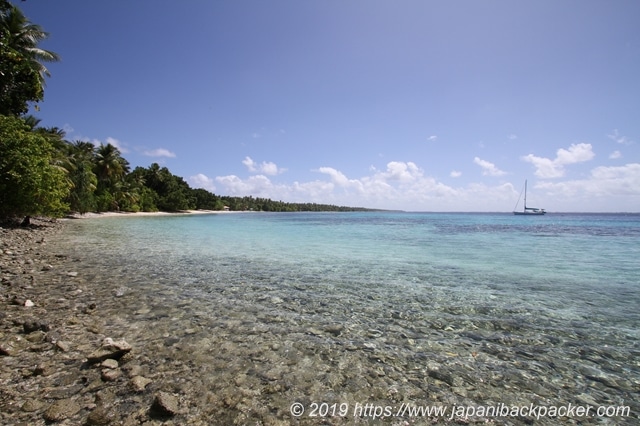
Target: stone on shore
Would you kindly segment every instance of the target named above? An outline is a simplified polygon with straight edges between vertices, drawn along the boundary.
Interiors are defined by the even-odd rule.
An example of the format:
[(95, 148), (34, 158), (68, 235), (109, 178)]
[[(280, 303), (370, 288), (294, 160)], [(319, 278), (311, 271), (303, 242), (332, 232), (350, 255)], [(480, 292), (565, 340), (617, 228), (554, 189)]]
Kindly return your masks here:
[(58, 422), (66, 419), (74, 415), (82, 409), (75, 400), (69, 399), (63, 399), (55, 402), (45, 411), (43, 416), (46, 421), (53, 422)]
[(29, 319), (23, 322), (23, 330), (25, 334), (28, 334), (40, 330), (45, 332), (50, 331), (51, 327), (46, 321), (41, 321), (34, 319)]
[(132, 387), (134, 391), (139, 393), (144, 391), (147, 385), (153, 381), (149, 379), (142, 376), (136, 376), (132, 378), (130, 382)]
[(175, 396), (165, 392), (159, 392), (155, 397), (151, 409), (152, 414), (159, 417), (170, 417), (175, 416), (178, 412), (178, 400)]
[(89, 363), (92, 364), (104, 361), (107, 359), (112, 359), (116, 360), (121, 358), (122, 356), (131, 351), (132, 347), (125, 340), (115, 341), (110, 338), (106, 338), (99, 349), (90, 354), (87, 358)]
[(111, 359), (106, 359), (106, 360), (102, 362), (101, 366), (110, 369), (117, 369), (119, 365), (117, 360)]
[(108, 425), (112, 423), (115, 417), (113, 410), (109, 410), (103, 406), (99, 405), (89, 413), (85, 425), (97, 426)]

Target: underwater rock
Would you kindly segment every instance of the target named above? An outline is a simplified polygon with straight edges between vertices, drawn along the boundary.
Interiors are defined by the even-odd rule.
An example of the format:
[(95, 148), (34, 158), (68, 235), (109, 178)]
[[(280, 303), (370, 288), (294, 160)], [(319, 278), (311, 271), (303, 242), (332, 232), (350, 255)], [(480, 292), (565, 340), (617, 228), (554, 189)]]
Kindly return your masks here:
[(50, 331), (51, 327), (49, 325), (46, 321), (42, 321), (31, 318), (23, 322), (23, 329), (25, 334), (27, 334), (40, 330), (45, 332)]
[(155, 397), (151, 409), (153, 415), (161, 417), (172, 417), (178, 413), (178, 399), (173, 395), (169, 394), (165, 392), (159, 392)]
[(55, 402), (44, 412), (43, 416), (46, 421), (55, 422), (61, 421), (66, 419), (72, 416), (78, 412), (81, 408), (74, 400), (68, 399), (63, 399)]
[(106, 409), (104, 406), (100, 405), (94, 409), (90, 412), (85, 424), (92, 426), (100, 426), (107, 425), (113, 422), (115, 415), (113, 411)]
[(132, 387), (135, 392), (143, 392), (148, 384), (152, 382), (153, 381), (149, 379), (142, 376), (136, 376), (132, 378), (130, 382)]
[(87, 358), (90, 364), (101, 362), (107, 359), (120, 359), (125, 354), (131, 351), (132, 347), (125, 340), (115, 341), (110, 338), (105, 338), (101, 347), (89, 355)]

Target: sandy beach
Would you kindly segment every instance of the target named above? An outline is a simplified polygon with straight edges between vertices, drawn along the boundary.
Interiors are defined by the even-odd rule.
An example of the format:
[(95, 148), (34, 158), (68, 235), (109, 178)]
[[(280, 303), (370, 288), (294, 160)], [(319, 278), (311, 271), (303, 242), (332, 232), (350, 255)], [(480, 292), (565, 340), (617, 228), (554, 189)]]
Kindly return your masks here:
[(158, 216), (196, 215), (223, 214), (245, 213), (240, 211), (210, 210), (184, 210), (186, 211), (174, 212), (118, 212), (114, 211), (97, 213), (91, 212), (83, 214), (76, 213), (68, 215), (66, 219), (89, 219), (113, 217), (135, 217)]

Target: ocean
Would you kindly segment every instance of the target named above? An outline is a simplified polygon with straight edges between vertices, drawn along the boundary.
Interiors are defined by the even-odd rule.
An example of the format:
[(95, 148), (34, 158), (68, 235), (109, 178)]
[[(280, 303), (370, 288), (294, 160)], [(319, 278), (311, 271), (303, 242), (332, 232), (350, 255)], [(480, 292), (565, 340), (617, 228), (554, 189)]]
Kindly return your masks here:
[[(356, 213), (251, 213), (107, 218), (71, 221), (58, 244), (80, 260), (77, 270), (93, 285), (109, 290), (99, 297), (120, 298), (125, 313), (110, 322), (131, 344), (152, 348), (170, 359), (198, 366), (197, 377), (171, 379), (187, 393), (197, 388), (201, 403), (216, 416), (237, 423), (284, 421), (340, 423), (346, 419), (367, 424), (419, 423), (427, 418), (488, 420), (512, 424), (535, 418), (537, 424), (637, 424), (640, 413), (640, 214), (551, 214), (535, 217), (496, 213), (438, 213), (360, 212)], [(419, 415), (424, 407), (440, 407), (447, 412)], [(498, 413), (495, 407), (511, 407), (515, 411)], [(572, 405), (588, 411), (567, 411)], [(153, 364), (162, 371), (162, 361)]]

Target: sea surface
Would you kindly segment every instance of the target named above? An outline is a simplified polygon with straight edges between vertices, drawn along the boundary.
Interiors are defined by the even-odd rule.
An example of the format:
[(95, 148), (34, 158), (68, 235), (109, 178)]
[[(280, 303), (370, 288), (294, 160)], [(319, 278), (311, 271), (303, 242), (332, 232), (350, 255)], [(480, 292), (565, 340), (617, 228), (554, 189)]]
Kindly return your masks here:
[[(305, 421), (398, 424), (428, 421), (399, 411), (400, 407), (439, 406), (449, 410), (442, 418), (462, 418), (459, 406), (467, 409), (468, 419), (516, 424), (535, 418), (536, 424), (638, 424), (640, 393), (640, 214), (550, 214), (536, 218), (509, 214), (361, 212), (355, 213), (253, 213), (107, 218), (71, 221), (61, 243), (81, 260), (81, 273), (92, 283), (102, 283), (131, 310), (119, 321), (123, 336), (133, 344), (150, 345), (200, 369), (189, 387), (210, 395), (206, 401), (215, 415), (237, 423)], [(544, 416), (478, 416), (480, 406), (593, 406), (588, 415)], [(357, 408), (365, 406), (390, 408), (387, 417)]]

